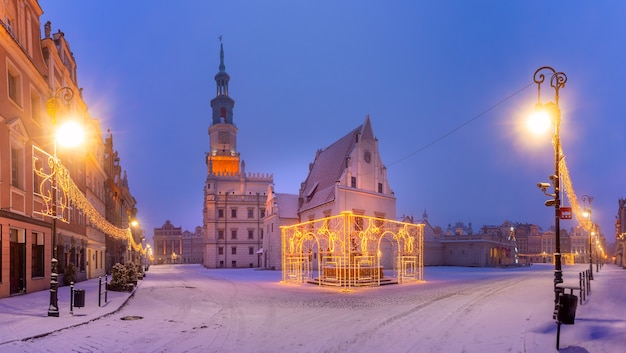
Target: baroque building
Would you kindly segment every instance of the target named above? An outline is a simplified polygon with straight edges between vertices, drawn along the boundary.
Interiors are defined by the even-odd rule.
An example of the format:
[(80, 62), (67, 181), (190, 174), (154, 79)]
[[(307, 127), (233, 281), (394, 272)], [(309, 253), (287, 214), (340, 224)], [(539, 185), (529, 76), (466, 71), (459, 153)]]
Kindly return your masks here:
[[(105, 274), (107, 254), (111, 252), (102, 225), (96, 215), (105, 215), (109, 206), (108, 196), (114, 194), (105, 185), (109, 179), (117, 177), (106, 165), (106, 150), (98, 120), (91, 117), (78, 82), (77, 64), (65, 34), (60, 29), (53, 33), (51, 22), (43, 24), (39, 21), (43, 11), (37, 0), (13, 0), (0, 2), (0, 60), (3, 64), (0, 70), (0, 168), (0, 297), (49, 289), (53, 280), (52, 258), (58, 261), (55, 272), (61, 285), (67, 280), (80, 281)], [(70, 115), (82, 126), (88, 139), (80, 148), (63, 148), (53, 136), (56, 129), (66, 121)], [(116, 199), (125, 198), (128, 209), (134, 209), (134, 200), (127, 189), (118, 191)], [(115, 213), (126, 213), (126, 208), (111, 206)], [(114, 225), (119, 227), (129, 223), (127, 217)], [(116, 178), (119, 183), (125, 182), (120, 178)], [(89, 204), (92, 208), (80, 207)], [(127, 242), (122, 247), (126, 252)]]
[(119, 228), (130, 228), (132, 239), (121, 238), (109, 235), (106, 236), (106, 259), (105, 263), (107, 273), (111, 273), (112, 267), (117, 263), (124, 263), (130, 261), (139, 262), (136, 251), (134, 251), (132, 244), (142, 244), (143, 236), (141, 229), (131, 228), (131, 221), (136, 221), (138, 211), (136, 207), (136, 199), (131, 195), (127, 174), (122, 169), (120, 158), (118, 152), (114, 149), (113, 136), (109, 135), (106, 139), (104, 145), (104, 152), (103, 167), (107, 177), (104, 184), (105, 194), (105, 218), (111, 224)]
[(211, 100), (212, 116), (211, 124), (208, 130), (210, 145), (210, 149), (206, 156), (207, 175), (204, 188), (203, 224), (204, 242), (204, 252), (203, 265), (208, 268), (260, 267), (261, 249), (263, 238), (262, 220), (265, 216), (265, 211), (268, 187), (274, 182), (272, 174), (246, 173), (245, 164), (237, 150), (237, 129), (233, 119), (234, 100), (229, 95), (229, 83), (230, 77), (225, 71), (223, 43), (221, 44), (219, 71), (215, 76), (216, 86), (216, 96)]
[(154, 246), (154, 251), (153, 255), (155, 264), (173, 264), (182, 262), (181, 257), (183, 250), (183, 235), (181, 227), (175, 227), (168, 219), (163, 226), (159, 228), (154, 228), (153, 238)]

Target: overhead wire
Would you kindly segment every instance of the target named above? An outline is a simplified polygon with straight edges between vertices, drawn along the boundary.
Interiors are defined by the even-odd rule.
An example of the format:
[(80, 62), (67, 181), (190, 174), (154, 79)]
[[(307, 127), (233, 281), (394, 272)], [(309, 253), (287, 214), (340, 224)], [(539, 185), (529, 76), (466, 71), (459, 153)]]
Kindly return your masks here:
[(520, 88), (511, 94), (502, 99), (483, 111), (466, 121), (437, 138), (431, 142), (425, 145), (405, 156), (387, 165), (389, 166), (393, 165), (405, 160), (443, 140), (454, 133), (468, 125), (486, 114), (502, 104), (519, 94), (527, 88), (534, 84), (534, 82), (532, 82)]

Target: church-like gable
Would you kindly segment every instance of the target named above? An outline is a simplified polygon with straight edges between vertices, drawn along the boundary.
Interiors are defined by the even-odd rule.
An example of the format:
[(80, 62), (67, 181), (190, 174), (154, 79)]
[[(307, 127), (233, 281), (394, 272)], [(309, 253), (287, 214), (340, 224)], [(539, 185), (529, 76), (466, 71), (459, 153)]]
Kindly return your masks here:
[(395, 217), (395, 198), (388, 184), (386, 174), (386, 168), (383, 164), (378, 151), (378, 141), (374, 135), (369, 116), (367, 116), (364, 123), (339, 139), (326, 148), (317, 151), (314, 162), (310, 166), (308, 176), (301, 185), (299, 196), (299, 212), (303, 221), (314, 216), (337, 214), (343, 211), (350, 211), (373, 216), (380, 216)]

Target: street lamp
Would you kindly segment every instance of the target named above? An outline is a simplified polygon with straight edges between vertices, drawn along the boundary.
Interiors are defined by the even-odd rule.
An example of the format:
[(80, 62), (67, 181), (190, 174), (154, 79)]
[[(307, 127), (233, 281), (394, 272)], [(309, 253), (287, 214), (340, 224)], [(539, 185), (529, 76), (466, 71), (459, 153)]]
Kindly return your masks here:
[[(591, 221), (591, 217), (592, 211), (591, 206), (593, 199), (593, 197), (587, 195), (583, 195), (582, 197), (584, 213), (583, 214), (587, 219), (590, 222), (588, 223), (590, 228), (589, 233), (589, 263), (590, 271), (589, 279), (593, 281), (593, 272), (592, 241), (592, 237), (594, 234), (593, 228), (593, 224)], [(586, 203), (589, 202), (589, 209), (586, 208)]]
[[(550, 187), (550, 183), (538, 183), (537, 186), (548, 196), (554, 198), (546, 201), (545, 206), (554, 206), (555, 214), (555, 251), (554, 255), (555, 261), (554, 280), (555, 306), (558, 302), (561, 291), (556, 285), (563, 282), (561, 263), (560, 234), (560, 208), (561, 204), (560, 193), (560, 161), (563, 157), (561, 149), (560, 136), (560, 128), (561, 112), (559, 106), (559, 90), (564, 87), (568, 77), (562, 72), (557, 72), (553, 67), (545, 66), (536, 70), (533, 77), (534, 82), (537, 84), (538, 94), (538, 101), (536, 105), (536, 113), (542, 114), (545, 118), (550, 117), (555, 127), (553, 136), (554, 154), (554, 174), (550, 176), (554, 193), (549, 194), (545, 191)], [(546, 77), (544, 71), (550, 75), (550, 86), (554, 89), (555, 95), (554, 102), (541, 103), (541, 84), (545, 82)], [(539, 115), (535, 115), (536, 120)]]
[(129, 228), (130, 230), (129, 237), (127, 240), (128, 248), (127, 246), (128, 252), (128, 261), (135, 263), (137, 259), (136, 258), (137, 248), (135, 239), (135, 235), (137, 235), (141, 243), (142, 249), (145, 244), (145, 239), (143, 236), (143, 231), (140, 223), (136, 218), (129, 219)]
[(148, 271), (149, 267), (151, 253), (152, 253), (150, 244), (148, 244), (146, 245), (145, 254), (145, 258), (144, 271)]
[[(51, 98), (48, 99), (46, 103), (47, 110), (52, 120), (52, 128), (54, 133), (53, 142), (53, 155), (49, 157), (49, 163), (51, 170), (49, 175), (41, 175), (42, 170), (34, 170), (38, 175), (50, 180), (51, 186), (51, 194), (50, 207), (46, 211), (52, 219), (51, 229), (52, 247), (50, 290), (50, 302), (48, 310), (48, 316), (59, 317), (58, 299), (57, 246), (57, 219), (64, 220), (63, 213), (65, 206), (61, 205), (62, 212), (59, 216), (57, 208), (59, 207), (58, 192), (59, 178), (68, 177), (62, 167), (57, 155), (57, 143), (70, 147), (76, 143), (80, 143), (80, 140), (67, 140), (68, 130), (57, 128), (57, 119), (58, 105), (57, 101), (60, 97), (69, 104), (74, 95), (73, 90), (69, 87), (61, 87), (55, 91)], [(82, 135), (74, 132), (68, 136), (77, 136)], [(62, 203), (68, 202), (65, 196), (61, 202)]]

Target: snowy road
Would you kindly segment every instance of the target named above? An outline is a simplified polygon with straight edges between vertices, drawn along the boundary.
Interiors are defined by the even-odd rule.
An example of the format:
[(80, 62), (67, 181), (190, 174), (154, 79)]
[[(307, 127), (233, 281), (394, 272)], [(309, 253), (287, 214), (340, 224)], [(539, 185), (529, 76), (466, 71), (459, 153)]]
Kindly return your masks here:
[[(61, 331), (35, 340), (12, 343), (7, 349), (23, 352), (190, 352), (504, 352), (547, 352), (554, 347), (554, 332), (556, 324), (551, 320), (553, 305), (551, 301), (553, 272), (549, 266), (514, 269), (484, 269), (437, 267), (425, 269), (426, 282), (357, 289), (351, 292), (312, 285), (279, 284), (280, 272), (245, 269), (208, 270), (198, 266), (180, 265), (176, 266), (152, 266), (131, 300), (117, 313), (81, 326)], [(141, 317), (134, 320), (121, 320), (128, 317)]]

